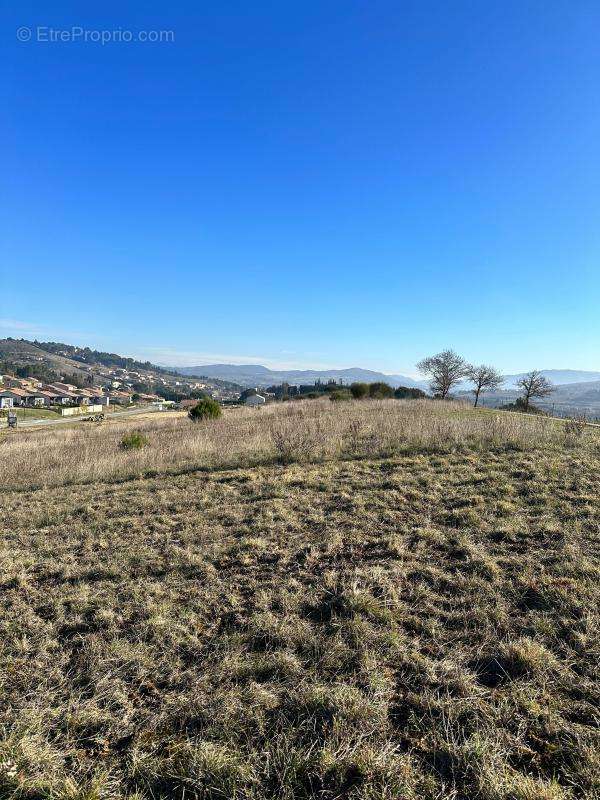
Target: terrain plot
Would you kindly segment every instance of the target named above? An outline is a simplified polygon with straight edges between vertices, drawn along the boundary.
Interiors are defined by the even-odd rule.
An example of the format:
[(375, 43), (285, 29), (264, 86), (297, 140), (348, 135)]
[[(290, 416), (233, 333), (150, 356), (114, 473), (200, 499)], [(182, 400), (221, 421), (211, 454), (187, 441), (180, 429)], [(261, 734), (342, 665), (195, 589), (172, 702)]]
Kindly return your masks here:
[[(378, 456), (367, 431), (363, 452), (281, 464), (273, 458), (251, 466), (170, 469), (169, 473), (76, 482), (74, 473), (64, 485), (22, 486), (2, 493), (1, 616), (0, 785), (2, 797), (273, 798), (462, 798), (554, 800), (597, 797), (600, 770), (598, 730), (598, 626), (600, 522), (597, 442), (506, 445), (501, 436), (468, 447), (442, 441)], [(344, 414), (427, 414), (427, 404), (354, 406)], [(275, 424), (273, 420), (242, 415), (222, 424)], [(100, 429), (75, 435), (100, 437)]]

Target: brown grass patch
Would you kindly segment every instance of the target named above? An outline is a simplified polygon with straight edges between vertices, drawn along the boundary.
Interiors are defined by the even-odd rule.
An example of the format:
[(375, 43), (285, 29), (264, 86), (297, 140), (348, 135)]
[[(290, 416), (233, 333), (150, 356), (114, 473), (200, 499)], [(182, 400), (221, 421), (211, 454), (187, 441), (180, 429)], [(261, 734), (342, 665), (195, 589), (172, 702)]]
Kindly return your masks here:
[[(43, 453), (17, 491), (4, 491), (0, 555), (0, 796), (12, 799), (123, 798), (142, 800), (198, 798), (359, 800), (571, 800), (598, 796), (598, 723), (600, 475), (593, 441), (563, 449), (548, 428), (513, 428), (478, 436), (489, 417), (434, 405), (342, 404), (357, 415), (348, 420), (329, 402), (319, 418), (317, 404), (282, 414), (243, 412), (201, 432), (179, 420), (157, 420), (143, 430), (151, 444), (132, 454), (118, 450), (126, 425), (10, 438), (0, 451), (50, 441), (74, 462), (65, 464)], [(302, 463), (281, 464), (268, 428), (300, 423), (314, 433), (319, 447)], [(344, 430), (358, 419), (361, 431), (350, 451), (343, 450)], [(173, 473), (125, 480), (132, 471), (171, 469)], [(435, 433), (426, 427), (421, 411), (433, 406)], [(265, 462), (225, 470), (227, 460)], [(159, 446), (157, 462), (134, 462)], [(95, 452), (109, 480), (100, 480)], [(389, 452), (392, 433), (403, 438)]]

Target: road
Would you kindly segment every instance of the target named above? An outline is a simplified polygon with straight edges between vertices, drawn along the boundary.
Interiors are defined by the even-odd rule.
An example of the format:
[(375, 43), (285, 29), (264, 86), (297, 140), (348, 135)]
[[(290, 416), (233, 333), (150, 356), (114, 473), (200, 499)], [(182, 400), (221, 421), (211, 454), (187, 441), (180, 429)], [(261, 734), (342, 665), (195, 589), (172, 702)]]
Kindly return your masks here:
[[(70, 423), (83, 422), (91, 414), (82, 414), (80, 417), (76, 416), (68, 416), (51, 419), (46, 418), (29, 420), (18, 420), (17, 429), (45, 426), (50, 426)], [(153, 412), (158, 411), (161, 405), (157, 404), (149, 404), (149, 405), (116, 412), (108, 412), (105, 416), (105, 420), (130, 416), (138, 414)]]

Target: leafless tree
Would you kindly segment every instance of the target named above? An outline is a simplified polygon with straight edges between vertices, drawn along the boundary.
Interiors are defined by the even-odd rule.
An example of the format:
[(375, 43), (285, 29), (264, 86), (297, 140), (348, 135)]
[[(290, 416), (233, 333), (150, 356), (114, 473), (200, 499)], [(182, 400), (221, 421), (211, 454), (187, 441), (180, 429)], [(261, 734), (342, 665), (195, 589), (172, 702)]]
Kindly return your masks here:
[(517, 386), (521, 388), (523, 393), (523, 407), (524, 411), (528, 411), (531, 398), (542, 398), (548, 396), (554, 391), (554, 387), (550, 381), (538, 370), (533, 370), (518, 381)]
[(450, 391), (467, 373), (468, 365), (465, 360), (452, 350), (446, 350), (438, 354), (421, 360), (416, 366), (419, 371), (430, 377), (430, 387), (433, 393), (443, 399), (447, 397)]
[(469, 366), (466, 375), (468, 379), (474, 386), (473, 390), (474, 396), (474, 407), (478, 406), (478, 401), (481, 394), (488, 390), (496, 390), (504, 381), (503, 377), (495, 368), (485, 365)]

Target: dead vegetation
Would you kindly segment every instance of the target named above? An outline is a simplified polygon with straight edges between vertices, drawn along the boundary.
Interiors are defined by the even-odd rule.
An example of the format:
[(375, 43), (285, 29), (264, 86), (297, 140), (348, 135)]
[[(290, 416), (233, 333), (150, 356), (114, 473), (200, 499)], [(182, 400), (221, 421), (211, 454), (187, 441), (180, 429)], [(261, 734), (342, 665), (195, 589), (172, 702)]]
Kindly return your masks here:
[[(412, 452), (445, 453), (470, 450), (528, 450), (562, 445), (566, 442), (598, 448), (598, 438), (583, 427), (566, 430), (553, 419), (474, 411), (460, 404), (423, 401), (372, 400), (337, 404), (324, 400), (274, 405), (259, 409), (239, 408), (230, 410), (220, 419), (203, 420), (194, 424), (181, 416), (172, 414), (153, 415), (143, 420), (115, 421), (84, 428), (78, 425), (65, 430), (58, 427), (0, 435), (0, 486), (14, 488), (64, 485), (68, 483), (114, 480), (190, 470), (254, 466), (259, 464), (322, 461), (348, 457), (377, 458)], [(146, 437), (149, 447), (128, 449), (121, 446), (122, 438), (131, 434)]]
[[(5, 453), (18, 454), (19, 441), (41, 470), (17, 488), (2, 494), (0, 702), (0, 796), (13, 799), (170, 798), (430, 800), (569, 800), (598, 797), (600, 766), (598, 727), (600, 479), (596, 441), (585, 433), (569, 442), (546, 421), (472, 413), (439, 404), (325, 404), (278, 414), (245, 412), (203, 427), (175, 419), (136, 425), (150, 445), (132, 453), (119, 450), (124, 425), (10, 438), (0, 448), (7, 480)], [(54, 462), (31, 446), (34, 441), (54, 441), (66, 461)], [(92, 454), (112, 465), (106, 480), (99, 480)], [(160, 447), (160, 462), (144, 460)], [(147, 476), (160, 468), (172, 474)]]

